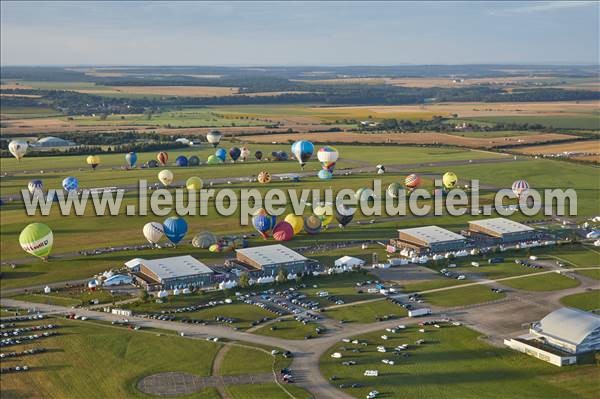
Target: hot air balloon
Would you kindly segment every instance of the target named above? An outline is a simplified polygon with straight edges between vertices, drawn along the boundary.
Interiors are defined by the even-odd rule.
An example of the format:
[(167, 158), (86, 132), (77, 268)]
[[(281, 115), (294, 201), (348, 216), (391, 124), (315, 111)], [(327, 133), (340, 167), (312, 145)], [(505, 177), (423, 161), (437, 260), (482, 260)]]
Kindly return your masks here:
[(173, 173), (169, 170), (166, 170), (166, 169), (159, 172), (158, 177), (159, 181), (166, 187), (172, 183), (174, 177)]
[(53, 243), (53, 234), (51, 229), (47, 225), (40, 223), (32, 223), (25, 227), (20, 234), (19, 238), (19, 242), (23, 250), (46, 261), (52, 249)]
[(322, 223), (321, 219), (317, 216), (315, 215), (310, 215), (310, 216), (304, 218), (304, 229), (307, 233), (312, 235), (316, 234), (320, 232), (322, 227)]
[(174, 244), (177, 245), (183, 238), (187, 232), (188, 228), (187, 222), (183, 218), (179, 217), (168, 217), (163, 223), (163, 228), (165, 236)]
[(190, 190), (196, 191), (202, 189), (203, 185), (203, 180), (198, 177), (193, 176), (193, 177), (188, 178), (186, 182), (186, 187), (189, 191)]
[(318, 173), (318, 177), (323, 180), (328, 180), (332, 178), (333, 176), (331, 172), (327, 169), (321, 169)]
[(143, 234), (149, 243), (153, 244), (157, 244), (163, 236), (164, 232), (163, 225), (157, 222), (149, 222), (144, 225), (143, 230)]
[(385, 166), (381, 164), (378, 164), (377, 166), (376, 164), (377, 174), (384, 174), (385, 172)]
[(210, 245), (209, 248), (208, 247), (209, 252), (216, 253), (220, 253), (222, 250), (222, 245), (218, 243), (217, 243)]
[(8, 148), (9, 151), (19, 162), (21, 158), (23, 158), (27, 151), (28, 145), (28, 143), (24, 141), (17, 140), (13, 140), (9, 143)]
[(334, 213), (333, 206), (331, 203), (327, 203), (323, 205), (317, 205), (314, 209), (314, 214), (320, 218), (322, 222), (323, 226), (326, 226), (332, 222), (335, 216)]
[(227, 154), (226, 150), (222, 148), (218, 148), (215, 152), (215, 156), (221, 160), (221, 162), (224, 162), (226, 159)]
[(261, 171), (258, 175), (257, 178), (258, 182), (262, 184), (266, 184), (271, 182), (271, 176), (269, 172), (265, 171)]
[(210, 155), (207, 160), (207, 164), (209, 165), (213, 165), (218, 164), (222, 162), (220, 158), (219, 158), (215, 155)]
[(375, 194), (373, 190), (368, 188), (360, 188), (356, 191), (355, 196), (355, 198), (360, 202), (368, 201), (372, 198), (374, 198), (374, 194)]
[(317, 153), (317, 157), (319, 161), (323, 164), (323, 168), (329, 170), (331, 173), (339, 156), (339, 153), (334, 147), (326, 146), (319, 149)]
[(249, 149), (245, 146), (244, 145), (241, 149), (240, 157), (242, 161), (246, 161), (250, 154), (250, 153)]
[(157, 159), (160, 164), (160, 165), (164, 166), (167, 164), (168, 160), (168, 154), (165, 152), (159, 152), (157, 155)]
[(188, 161), (188, 165), (191, 166), (199, 166), (200, 164), (200, 160), (198, 156), (192, 155), (194, 156), (189, 157)]
[(314, 146), (312, 142), (303, 140), (301, 140), (293, 143), (291, 147), (291, 151), (300, 164), (302, 168), (303, 168), (307, 161), (312, 157), (314, 150)]
[(91, 166), (93, 170), (100, 164), (100, 157), (96, 155), (91, 155), (87, 157), (86, 162), (87, 164)]
[(28, 189), (31, 194), (33, 194), (37, 191), (42, 192), (43, 190), (43, 185), (42, 181), (38, 179), (33, 179), (35, 180), (31, 180), (28, 184)]
[(214, 130), (210, 132), (206, 135), (206, 137), (208, 142), (213, 145), (215, 149), (220, 142), (222, 137), (222, 135), (218, 130)]
[(125, 159), (131, 168), (135, 167), (136, 163), (138, 158), (136, 153), (134, 152), (129, 152), (129, 153), (125, 155)]
[(233, 162), (237, 161), (241, 154), (241, 150), (237, 147), (232, 147), (229, 151), (230, 158), (231, 158)]
[(394, 198), (398, 198), (400, 192), (403, 188), (401, 184), (397, 182), (394, 182), (389, 185), (386, 191), (386, 192), (390, 197)]
[(149, 162), (148, 160), (148, 167), (151, 168), (157, 168), (159, 165), (158, 161), (154, 160), (150, 160)]
[(62, 186), (66, 192), (74, 191), (78, 191), (78, 179), (72, 176), (67, 176), (62, 182)]
[(291, 214), (286, 215), (285, 219), (284, 220), (292, 226), (294, 234), (295, 235), (299, 234), (303, 229), (304, 225), (304, 218), (301, 216), (296, 215), (291, 213)]
[(345, 226), (352, 221), (353, 217), (354, 217), (354, 213), (350, 213), (349, 208), (344, 205), (341, 205), (342, 211), (341, 213), (338, 209), (336, 205), (335, 209), (334, 207), (335, 217), (339, 224), (339, 226), (343, 228)]
[(289, 223), (285, 221), (281, 221), (273, 228), (272, 237), (277, 241), (287, 241), (291, 240), (294, 236), (294, 229)]
[(271, 154), (276, 161), (287, 161), (288, 159), (288, 154), (284, 151), (273, 151)]
[(197, 248), (207, 249), (212, 245), (216, 244), (217, 240), (216, 236), (214, 234), (205, 231), (198, 234), (192, 239), (192, 245)]
[(419, 186), (421, 181), (419, 176), (415, 174), (409, 174), (405, 179), (405, 186), (411, 190), (411, 191), (415, 189)]
[(260, 161), (261, 160), (263, 155), (262, 151), (258, 150), (255, 153), (255, 158)]
[(261, 208), (255, 212), (252, 219), (252, 223), (254, 227), (261, 235), (265, 239), (267, 238), (270, 230), (275, 226), (276, 222), (276, 217), (269, 214), (265, 209)]
[(513, 183), (512, 188), (513, 193), (519, 198), (525, 192), (530, 188), (529, 184), (524, 180), (518, 180)]
[(443, 185), (446, 189), (450, 189), (454, 188), (458, 180), (458, 179), (455, 173), (451, 172), (447, 172), (443, 175), (442, 180)]
[(177, 157), (175, 162), (176, 166), (181, 167), (187, 167), (188, 165), (188, 158), (183, 155), (181, 155)]

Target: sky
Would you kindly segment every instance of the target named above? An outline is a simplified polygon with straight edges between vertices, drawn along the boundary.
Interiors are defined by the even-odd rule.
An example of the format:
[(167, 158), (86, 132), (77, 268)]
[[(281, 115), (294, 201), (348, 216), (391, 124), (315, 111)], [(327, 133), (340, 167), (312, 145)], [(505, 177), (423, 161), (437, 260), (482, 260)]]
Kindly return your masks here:
[(5, 65), (392, 65), (415, 64), (599, 64), (599, 25), (600, 3), (592, 1), (482, 2), (197, 2), (42, 2), (1, 0), (0, 64)]

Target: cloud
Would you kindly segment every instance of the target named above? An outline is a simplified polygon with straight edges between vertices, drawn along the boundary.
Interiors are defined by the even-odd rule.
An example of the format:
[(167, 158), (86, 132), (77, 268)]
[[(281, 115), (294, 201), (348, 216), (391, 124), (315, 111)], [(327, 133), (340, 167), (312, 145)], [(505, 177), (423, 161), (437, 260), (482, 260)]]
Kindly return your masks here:
[(533, 14), (546, 12), (561, 11), (567, 9), (571, 9), (592, 6), (598, 6), (597, 1), (541, 1), (539, 2), (534, 2), (527, 4), (521, 3), (518, 5), (489, 11), (488, 14), (498, 16), (525, 14)]

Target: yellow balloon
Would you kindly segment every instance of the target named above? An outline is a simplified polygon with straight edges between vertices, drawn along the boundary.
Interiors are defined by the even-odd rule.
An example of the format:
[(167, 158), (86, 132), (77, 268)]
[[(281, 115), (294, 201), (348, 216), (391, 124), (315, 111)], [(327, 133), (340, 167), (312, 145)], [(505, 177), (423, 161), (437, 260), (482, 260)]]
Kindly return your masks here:
[(293, 229), (295, 235), (299, 234), (303, 229), (304, 225), (304, 217), (293, 214), (287, 214), (284, 220), (285, 221), (291, 225)]
[(334, 220), (335, 216), (332, 204), (328, 203), (324, 204), (326, 205), (319, 205), (314, 208), (314, 214), (320, 218), (322, 222), (323, 225), (325, 226), (329, 224)]
[(442, 178), (442, 182), (445, 188), (449, 189), (453, 188), (456, 184), (458, 180), (458, 178), (456, 174), (452, 172), (446, 172), (443, 176)]
[(188, 190), (195, 191), (202, 189), (203, 185), (203, 180), (198, 177), (193, 176), (186, 180), (186, 187)]

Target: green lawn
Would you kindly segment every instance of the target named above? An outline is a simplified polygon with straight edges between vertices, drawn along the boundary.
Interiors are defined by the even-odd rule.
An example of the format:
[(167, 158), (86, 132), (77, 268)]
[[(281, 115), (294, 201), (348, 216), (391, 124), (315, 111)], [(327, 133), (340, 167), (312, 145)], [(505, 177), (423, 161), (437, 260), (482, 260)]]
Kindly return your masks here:
[[(595, 365), (582, 365), (560, 368), (520, 353), (503, 348), (494, 347), (478, 339), (479, 333), (463, 327), (443, 326), (439, 329), (426, 327), (427, 333), (418, 332), (418, 327), (410, 327), (398, 334), (388, 334), (389, 339), (384, 341), (380, 337), (383, 332), (377, 332), (354, 338), (368, 340), (369, 346), (361, 347), (361, 353), (343, 352), (343, 359), (330, 358), (330, 354), (349, 344), (340, 343), (333, 346), (321, 357), (321, 370), (328, 379), (333, 375), (338, 377), (334, 384), (349, 384), (357, 382), (364, 384), (363, 388), (345, 388), (346, 393), (357, 398), (364, 398), (368, 392), (374, 389), (380, 391), (382, 397), (398, 399), (409, 398), (488, 398), (497, 399), (526, 397), (535, 399), (573, 397), (584, 399), (595, 398), (600, 386), (600, 369)], [(411, 355), (406, 358), (376, 351), (377, 344), (390, 349), (405, 343), (410, 345), (407, 352)], [(379, 369), (379, 377), (364, 377), (363, 372), (368, 369)], [(341, 365), (342, 361), (354, 360), (358, 364), (350, 367)], [(381, 359), (392, 359), (397, 363), (392, 366), (381, 363)], [(412, 345), (417, 339), (425, 339), (426, 343), (420, 346)]]
[(237, 322), (230, 324), (226, 324), (237, 328), (246, 329), (251, 327), (251, 322), (264, 317), (274, 318), (276, 316), (272, 313), (253, 305), (233, 303), (233, 304), (216, 306), (193, 312), (178, 313), (177, 316), (181, 318), (199, 319), (210, 322), (214, 322), (215, 317), (219, 316), (223, 316), (237, 319)]
[(578, 274), (598, 280), (600, 280), (600, 268), (597, 269), (583, 270), (582, 270), (575, 272)]
[(304, 339), (306, 335), (317, 336), (315, 329), (320, 326), (316, 323), (303, 324), (295, 320), (281, 320), (262, 327), (252, 332), (254, 334), (276, 337), (284, 339), (293, 339), (295, 340)]
[(338, 320), (345, 320), (346, 322), (363, 323), (369, 323), (376, 322), (378, 317), (389, 315), (394, 315), (397, 317), (403, 317), (407, 315), (407, 311), (400, 306), (386, 300), (377, 300), (377, 301), (341, 307), (327, 310), (325, 314), (328, 317)]
[(593, 311), (600, 310), (600, 290), (593, 290), (585, 292), (571, 295), (561, 298), (560, 302), (566, 306), (577, 308), (588, 311)]
[(463, 306), (468, 305), (482, 303), (504, 298), (507, 295), (503, 293), (494, 293), (488, 286), (482, 285), (476, 285), (448, 290), (425, 294), (423, 297), (426, 302), (436, 306), (447, 307)]
[[(274, 384), (261, 384), (247, 385), (227, 386), (226, 389), (232, 399), (288, 399), (291, 397), (286, 393), (280, 387), (273, 383)], [(292, 393), (293, 397), (297, 399), (308, 399), (313, 398), (311, 394), (304, 390), (293, 385), (285, 385), (285, 389)]]
[(126, 296), (120, 295), (114, 296), (110, 294), (110, 292), (103, 290), (98, 290), (92, 291), (85, 289), (63, 289), (63, 290), (51, 292), (50, 294), (36, 293), (32, 293), (15, 296), (14, 299), (38, 303), (63, 306), (69, 306), (88, 305), (91, 301), (98, 300), (98, 304), (116, 302), (129, 298)]
[(512, 288), (529, 291), (553, 291), (576, 287), (581, 283), (578, 280), (555, 273), (549, 273), (547, 274), (537, 275), (520, 278), (501, 281), (501, 284)]
[[(43, 343), (14, 346), (11, 350), (19, 351), (41, 345), (53, 349), (45, 353), (27, 357), (26, 362), (33, 370), (26, 373), (13, 373), (2, 376), (2, 398), (38, 397), (41, 391), (45, 398), (150, 398), (134, 388), (137, 381), (144, 376), (161, 372), (177, 371), (190, 373), (201, 376), (208, 376), (211, 372), (212, 362), (219, 345), (203, 341), (186, 339), (171, 335), (158, 336), (154, 333), (127, 330), (90, 322), (77, 322), (60, 319), (52, 322), (61, 326), (58, 336), (44, 339)], [(7, 367), (22, 364), (25, 359), (16, 358), (2, 361), (2, 366)], [(188, 396), (187, 398), (216, 398), (213, 390)]]
[(251, 348), (232, 345), (227, 351), (223, 360), (220, 371), (220, 375), (258, 374), (263, 373), (272, 372), (273, 368), (273, 356), (260, 350)]

